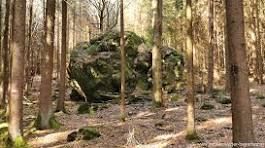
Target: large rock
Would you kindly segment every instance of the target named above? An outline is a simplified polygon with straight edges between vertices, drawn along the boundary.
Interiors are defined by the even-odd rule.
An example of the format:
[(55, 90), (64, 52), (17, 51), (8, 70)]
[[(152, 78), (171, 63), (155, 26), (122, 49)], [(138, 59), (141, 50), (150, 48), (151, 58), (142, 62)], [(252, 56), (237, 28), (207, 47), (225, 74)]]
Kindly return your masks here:
[[(118, 97), (120, 86), (120, 53), (119, 42), (120, 38), (118, 32), (110, 32), (88, 42), (83, 42), (78, 44), (73, 51), (72, 51), (68, 70), (70, 79), (76, 81), (84, 93), (87, 100), (91, 102), (100, 102), (104, 100)], [(126, 44), (125, 48), (126, 52), (126, 93), (129, 94), (133, 92), (136, 87), (142, 89), (150, 89), (151, 85), (151, 52), (145, 45), (143, 39), (132, 32), (126, 32), (125, 36)], [(169, 48), (163, 48), (162, 52), (163, 60), (163, 86), (166, 87), (173, 84), (175, 85), (177, 80), (181, 79), (181, 76), (183, 64), (183, 57), (176, 50)], [(80, 90), (73, 92), (80, 92)]]

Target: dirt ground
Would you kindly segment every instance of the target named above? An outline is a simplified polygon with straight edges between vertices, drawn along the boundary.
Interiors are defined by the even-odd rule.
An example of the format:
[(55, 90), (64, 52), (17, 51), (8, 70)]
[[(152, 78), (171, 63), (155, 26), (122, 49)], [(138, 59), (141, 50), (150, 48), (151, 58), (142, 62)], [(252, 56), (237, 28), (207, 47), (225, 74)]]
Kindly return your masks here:
[[(107, 108), (100, 110), (93, 115), (83, 114), (77, 114), (77, 109), (80, 103), (71, 101), (67, 98), (66, 105), (67, 114), (60, 112), (55, 114), (56, 119), (62, 124), (61, 128), (57, 130), (35, 131), (26, 136), (31, 147), (38, 148), (112, 148), (127, 147), (150, 148), (157, 148), (164, 147), (171, 148), (202, 147), (207, 147), (206, 144), (209, 144), (208, 147), (230, 147), (226, 143), (231, 143), (232, 139), (231, 118), (231, 104), (220, 104), (215, 99), (205, 95), (197, 95), (198, 101), (196, 104), (196, 127), (200, 140), (194, 141), (189, 141), (185, 140), (186, 112), (186, 108), (185, 97), (181, 96), (179, 100), (168, 102), (164, 108), (156, 109), (152, 107), (152, 101), (141, 101), (137, 103), (128, 105), (125, 107), (128, 114), (126, 122), (124, 123), (119, 120), (119, 104), (106, 103)], [(256, 95), (264, 95), (265, 86), (257, 86), (253, 85), (251, 88), (251, 97), (256, 140), (258, 142), (257, 147), (265, 147), (265, 136), (265, 114), (263, 104), (265, 104), (265, 100), (260, 99), (256, 99)], [(66, 141), (68, 134), (86, 126), (94, 127), (100, 132), (101, 136), (95, 139), (87, 141), (82, 140), (71, 142)], [(27, 125), (33, 120), (37, 113), (37, 103), (36, 99), (38, 94), (34, 95), (29, 100), (24, 103), (25, 107), (25, 113), (24, 120)], [(215, 109), (207, 110), (200, 109), (204, 101), (213, 105)]]

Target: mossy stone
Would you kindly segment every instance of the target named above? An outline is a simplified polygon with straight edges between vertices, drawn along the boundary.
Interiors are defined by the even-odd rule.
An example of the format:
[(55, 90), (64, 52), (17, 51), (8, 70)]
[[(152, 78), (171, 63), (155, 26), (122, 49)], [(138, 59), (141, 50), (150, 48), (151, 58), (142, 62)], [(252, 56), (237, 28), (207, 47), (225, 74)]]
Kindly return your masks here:
[[(114, 99), (114, 98), (101, 97), (106, 94), (111, 93), (120, 93), (120, 36), (119, 32), (111, 31), (89, 41), (91, 42), (83, 42), (78, 44), (72, 52), (68, 69), (69, 76), (71, 80), (76, 81), (80, 87), (72, 89), (81, 89), (84, 93), (89, 103), (98, 103)], [(137, 88), (145, 90), (150, 90), (152, 86), (152, 72), (151, 68), (152, 64), (152, 56), (150, 48), (151, 47), (145, 46), (145, 40), (133, 32), (125, 32), (125, 38), (126, 42), (125, 46), (126, 54), (126, 67), (125, 71), (126, 75), (126, 95), (132, 94), (135, 90)], [(163, 86), (167, 92), (173, 92), (177, 87), (166, 87), (169, 85), (176, 85), (177, 81), (181, 80), (184, 69), (184, 58), (183, 54), (175, 49), (167, 47), (163, 47), (161, 50), (162, 72)], [(75, 96), (73, 93), (71, 96)]]
[(221, 95), (223, 96), (219, 96), (217, 99), (217, 102), (223, 104), (231, 104), (232, 102), (231, 98), (227, 96)]
[(95, 128), (89, 127), (85, 127), (78, 130), (80, 131), (78, 131), (81, 135), (82, 133), (82, 139), (85, 140), (89, 140), (100, 137), (101, 135)]
[(211, 110), (215, 108), (214, 105), (208, 103), (204, 103), (200, 108), (200, 109), (205, 110)]
[(77, 112), (78, 110), (78, 114), (94, 114), (98, 109), (99, 108), (98, 105), (92, 105), (88, 103), (83, 103), (85, 104), (82, 104), (79, 106)]

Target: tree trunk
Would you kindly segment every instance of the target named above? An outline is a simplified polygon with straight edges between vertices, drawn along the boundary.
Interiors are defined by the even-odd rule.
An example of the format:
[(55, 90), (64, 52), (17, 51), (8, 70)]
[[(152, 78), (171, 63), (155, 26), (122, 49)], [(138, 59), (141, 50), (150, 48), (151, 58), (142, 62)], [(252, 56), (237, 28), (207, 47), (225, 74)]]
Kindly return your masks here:
[(153, 0), (152, 3), (153, 18), (152, 22), (153, 34), (153, 39), (152, 58), (152, 67), (153, 87), (153, 94), (154, 104), (159, 107), (163, 105), (162, 93), (161, 72), (161, 58), (162, 38), (162, 7), (163, 5), (162, 0)]
[(256, 64), (255, 69), (256, 67), (256, 72), (257, 82), (260, 84), (264, 83), (263, 82), (263, 62), (261, 48), (261, 42), (260, 27), (259, 4), (259, 0), (256, 0), (255, 3), (255, 10), (256, 16), (254, 24), (255, 28), (255, 33), (256, 39), (255, 43), (256, 53)]
[(187, 0), (186, 9), (187, 28), (186, 46), (186, 50), (187, 72), (187, 113), (187, 135), (186, 135), (188, 139), (192, 139), (196, 136), (195, 125), (195, 108), (194, 103), (195, 105), (194, 94), (194, 84), (193, 65), (193, 48), (192, 25), (192, 9), (191, 0)]
[(57, 3), (57, 20), (56, 18), (57, 22), (57, 35), (55, 36), (57, 36), (56, 40), (57, 38), (57, 44), (55, 52), (54, 50), (55, 57), (54, 55), (54, 60), (57, 61), (53, 63), (56, 63), (56, 75), (58, 81), (60, 78), (60, 51), (61, 53), (60, 48), (61, 50), (60, 46), (61, 48), (60, 41), (61, 43), (60, 34), (60, 12), (62, 11), (59, 11), (60, 7), (60, 5), (61, 4)]
[[(230, 62), (231, 56), (230, 58), (231, 53), (229, 52), (231, 52), (228, 47), (228, 43), (227, 30), (227, 26), (224, 26), (224, 40), (225, 56), (225, 73), (226, 71), (225, 77), (226, 81), (225, 84), (225, 88), (226, 92), (228, 92), (229, 93), (231, 89), (230, 82), (230, 68), (231, 64)], [(225, 23), (226, 25), (226, 21), (225, 19)]]
[[(2, 0), (0, 0), (0, 87), (1, 87), (3, 80), (2, 74), (3, 72), (2, 66), (3, 62), (2, 53), (3, 53), (2, 46)], [(2, 94), (0, 94), (0, 101), (1, 103)]]
[(209, 37), (210, 35), (209, 43), (208, 60), (208, 79), (207, 92), (210, 93), (212, 92), (213, 87), (214, 71), (214, 65), (213, 61), (214, 57), (213, 58), (214, 50), (214, 46), (215, 48), (214, 41), (214, 1), (212, 0), (208, 0), (209, 10)]
[(254, 137), (253, 128), (252, 115), (251, 104), (249, 96), (249, 87), (248, 72), (246, 50), (246, 45), (244, 31), (244, 23), (243, 0), (226, 0), (226, 9), (227, 27), (228, 47), (231, 52), (231, 57), (230, 62), (231, 60), (230, 73), (231, 71), (230, 80), (231, 89), (232, 109), (232, 117), (233, 139), (233, 143), (254, 143)]
[(10, 37), (9, 33), (10, 27), (9, 29), (10, 23), (10, 11), (12, 0), (6, 0), (6, 7), (5, 22), (5, 26), (3, 42), (3, 95), (1, 99), (2, 99), (0, 103), (1, 108), (3, 108), (5, 106), (5, 102), (7, 97), (8, 90), (9, 76), (9, 43), (9, 37)]
[(55, 9), (56, 1), (54, 0), (47, 0), (46, 7), (46, 19), (45, 24), (46, 22), (45, 29), (45, 48), (42, 53), (41, 74), (40, 98), (39, 105), (40, 109), (39, 114), (39, 119), (38, 128), (41, 129), (45, 129), (50, 128), (49, 122), (51, 119), (53, 113), (52, 108), (52, 100), (51, 96), (52, 90), (52, 81), (53, 63), (53, 59), (54, 41), (55, 13)]
[(32, 35), (32, 25), (33, 17), (32, 19), (33, 15), (33, 0), (31, 0), (29, 4), (29, 13), (30, 17), (29, 20), (29, 24), (28, 31), (29, 29), (28, 38), (28, 46), (26, 54), (27, 63), (26, 64), (26, 91), (25, 93), (27, 97), (29, 94), (31, 83), (30, 85), (31, 81), (30, 82), (31, 78), (31, 71), (32, 69), (30, 60), (30, 56), (34, 56), (29, 54), (31, 54)]
[(66, 88), (66, 67), (67, 43), (67, 8), (67, 1), (62, 1), (62, 26), (61, 48), (61, 54), (60, 75), (60, 79), (59, 83), (60, 87), (60, 93), (59, 98), (57, 104), (57, 111), (64, 111), (64, 104)]
[(10, 93), (9, 108), (9, 124), (8, 128), (10, 139), (14, 142), (18, 138), (22, 138), (22, 132), (23, 134), (22, 126), (23, 106), (22, 101), (23, 103), (23, 99), (24, 77), (24, 61), (25, 39), (25, 29), (26, 23), (25, 25), (26, 11), (26, 0), (17, 0), (14, 2), (14, 6), (13, 25), (12, 24), (13, 33), (11, 43), (11, 51), (13, 52), (12, 65), (11, 89)]
[(104, 22), (103, 13), (102, 11), (100, 15), (100, 21), (99, 19), (100, 22), (99, 27), (100, 33), (103, 33), (104, 30), (103, 25), (104, 24), (103, 20)]
[(72, 11), (73, 15), (73, 48), (76, 44), (76, 3), (74, 0), (73, 4), (74, 2), (73, 6), (74, 4), (73, 13)]
[(125, 121), (125, 116), (126, 118), (125, 111), (125, 71), (126, 67), (125, 50), (125, 46), (124, 29), (124, 21), (123, 4), (123, 0), (120, 0), (120, 36), (121, 36), (120, 40), (121, 60), (121, 86), (120, 91), (121, 103), (120, 101), (121, 119), (123, 121)]

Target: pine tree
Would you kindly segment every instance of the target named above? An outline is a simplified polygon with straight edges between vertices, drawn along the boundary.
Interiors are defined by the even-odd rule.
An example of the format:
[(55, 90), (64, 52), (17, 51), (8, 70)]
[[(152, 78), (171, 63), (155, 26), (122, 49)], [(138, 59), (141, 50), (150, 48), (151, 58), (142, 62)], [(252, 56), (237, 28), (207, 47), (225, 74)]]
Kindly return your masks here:
[(246, 44), (244, 32), (244, 21), (243, 4), (243, 0), (226, 0), (226, 9), (227, 27), (228, 47), (230, 51), (231, 55), (230, 64), (231, 62), (230, 69), (230, 84), (231, 88), (232, 110), (232, 117), (233, 139), (233, 143), (250, 143), (254, 142), (253, 123), (252, 119), (252, 115), (251, 104), (249, 96), (249, 90), (248, 71), (246, 51)]
[(207, 92), (210, 93), (212, 92), (213, 87), (214, 71), (214, 57), (213, 57), (215, 45), (214, 44), (214, 1), (212, 0), (208, 0), (209, 14), (209, 38), (210, 36), (209, 42), (210, 46), (209, 44), (208, 57), (208, 79)]
[(163, 105), (162, 92), (162, 78), (161, 66), (162, 68), (161, 58), (162, 38), (162, 20), (163, 16), (162, 12), (163, 6), (162, 0), (153, 0), (152, 3), (152, 8), (153, 16), (152, 20), (153, 36), (152, 58), (152, 67), (153, 87), (153, 94), (154, 104), (159, 107)]
[(187, 28), (186, 46), (186, 50), (187, 72), (187, 114), (187, 136), (186, 134), (187, 139), (192, 139), (196, 138), (195, 123), (195, 108), (194, 87), (194, 83), (193, 64), (193, 46), (192, 27), (192, 5), (191, 0), (187, 0), (186, 3), (186, 10)]
[(12, 64), (11, 85), (10, 89), (9, 108), (9, 127), (8, 125), (9, 136), (12, 142), (17, 142), (21, 140), (22, 140), (23, 131), (22, 128), (23, 106), (22, 101), (23, 103), (23, 99), (24, 77), (24, 62), (25, 40), (25, 30), (26, 22), (25, 24), (26, 12), (26, 0), (16, 0), (14, 3), (13, 23), (12, 27), (13, 33), (11, 41), (11, 50), (13, 53)]
[(57, 111), (64, 111), (64, 104), (66, 88), (66, 67), (67, 43), (67, 24), (68, 20), (67, 15), (67, 2), (68, 1), (64, 0), (62, 2), (62, 32), (61, 45), (62, 43), (61, 49), (61, 53), (60, 76), (60, 95), (57, 104)]
[(124, 29), (124, 19), (123, 4), (123, 0), (120, 0), (120, 43), (121, 59), (121, 85), (120, 92), (121, 102), (120, 106), (121, 110), (121, 120), (125, 121), (125, 90), (125, 73), (126, 65), (125, 46)]
[(50, 128), (50, 120), (52, 120), (53, 113), (52, 108), (52, 100), (51, 96), (52, 90), (52, 80), (53, 64), (53, 60), (54, 40), (55, 18), (55, 11), (56, 1), (54, 0), (47, 0), (46, 4), (46, 8), (45, 35), (45, 48), (42, 52), (41, 69), (41, 77), (40, 96), (39, 105), (40, 109), (39, 111), (39, 115), (37, 119), (37, 127), (40, 129), (45, 129)]

